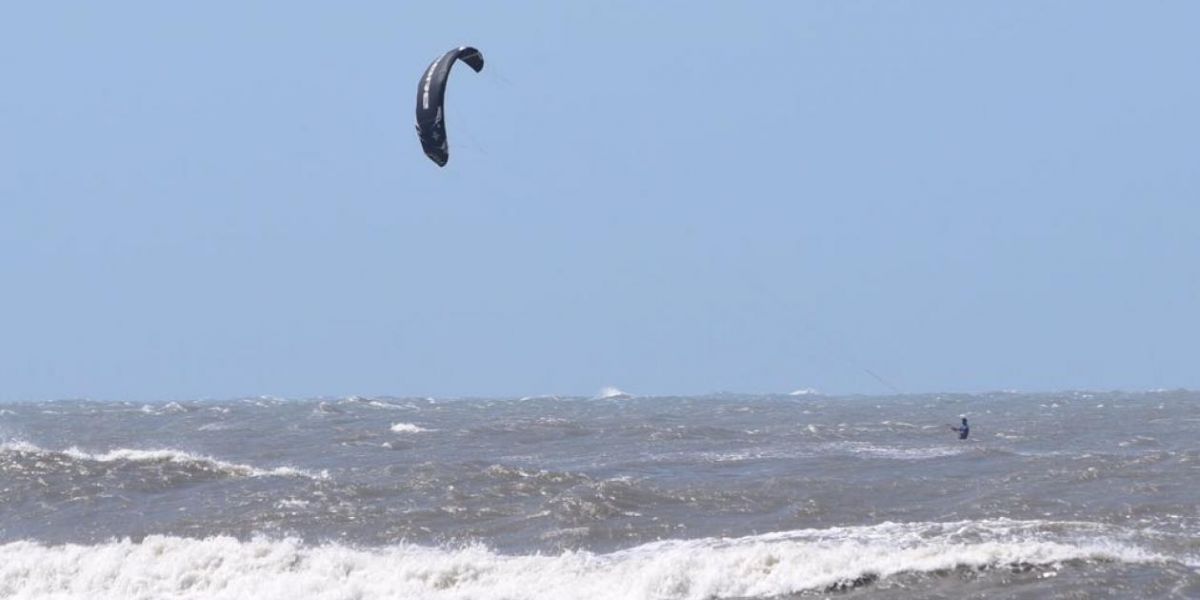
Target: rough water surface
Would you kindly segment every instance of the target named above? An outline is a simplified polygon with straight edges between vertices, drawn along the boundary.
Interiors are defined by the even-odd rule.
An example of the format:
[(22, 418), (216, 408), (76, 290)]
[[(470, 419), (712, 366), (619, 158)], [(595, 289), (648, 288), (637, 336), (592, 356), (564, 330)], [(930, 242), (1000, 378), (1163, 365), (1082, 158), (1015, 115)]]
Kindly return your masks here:
[[(748, 396), (456, 399), (378, 397), (306, 400), (254, 399), (157, 404), (69, 401), (0, 405), (0, 598), (330, 598), (530, 599), (875, 598), (1198, 598), (1200, 588), (1200, 392), (914, 395), (888, 397)], [(971, 418), (972, 436), (963, 442), (948, 429), (962, 414)]]

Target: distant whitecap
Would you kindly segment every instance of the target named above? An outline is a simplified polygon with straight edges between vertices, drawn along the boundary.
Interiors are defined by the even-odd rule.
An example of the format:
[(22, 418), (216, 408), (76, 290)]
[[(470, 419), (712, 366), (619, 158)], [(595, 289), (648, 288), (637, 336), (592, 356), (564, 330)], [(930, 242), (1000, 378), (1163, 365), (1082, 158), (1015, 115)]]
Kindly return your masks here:
[(416, 433), (427, 432), (430, 430), (411, 423), (401, 422), (393, 424), (390, 428), (390, 430), (395, 433)]

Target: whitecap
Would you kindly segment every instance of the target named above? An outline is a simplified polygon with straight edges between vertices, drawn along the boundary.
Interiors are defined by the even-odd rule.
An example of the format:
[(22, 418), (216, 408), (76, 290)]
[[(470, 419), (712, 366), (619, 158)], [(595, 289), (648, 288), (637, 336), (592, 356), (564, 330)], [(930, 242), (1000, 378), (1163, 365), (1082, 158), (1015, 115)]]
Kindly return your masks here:
[(1187, 559), (1152, 551), (1139, 544), (1136, 534), (1093, 523), (994, 520), (978, 522), (926, 523), (884, 523), (870, 526), (799, 530), (735, 538), (706, 538), (655, 542), (605, 554), (581, 551), (516, 555), (498, 553), (482, 545), (442, 548), (402, 544), (372, 549), (333, 543), (311, 546), (295, 539), (256, 538), (244, 541), (225, 536), (198, 539), (153, 535), (136, 542), (127, 539), (92, 545), (48, 545), (28, 540), (0, 544), (0, 578), (7, 596), (15, 600), (50, 597), (64, 600), (126, 597), (134, 589), (138, 597), (219, 600), (247, 598), (290, 600), (320, 591), (320, 597), (372, 599), (395, 598), (500, 600), (589, 599), (668, 600), (784, 597), (806, 592), (836, 590), (908, 573), (953, 573), (959, 569), (988, 569), (1018, 566), (1054, 573), (1081, 562), (1188, 564)]
[(923, 447), (897, 447), (879, 446), (865, 442), (837, 442), (823, 445), (819, 447), (828, 452), (875, 458), (898, 460), (924, 460), (952, 456), (962, 453), (965, 449), (958, 447), (943, 446)]
[(593, 398), (598, 399), (607, 399), (630, 398), (633, 396), (613, 386), (609, 386), (604, 388)]
[(407, 406), (398, 405), (376, 400), (372, 400), (365, 403), (369, 406), (376, 408), (392, 410), (404, 410), (413, 408), (411, 405)]
[(99, 453), (86, 452), (74, 446), (61, 451), (47, 450), (24, 441), (0, 443), (0, 451), (6, 450), (50, 456), (57, 454), (77, 460), (104, 463), (112, 463), (122, 461), (136, 463), (160, 463), (165, 462), (183, 465), (191, 465), (219, 471), (231, 476), (254, 477), (278, 476), (285, 477), (303, 477), (315, 479), (328, 479), (328, 471), (312, 472), (288, 466), (283, 466), (267, 469), (220, 460), (207, 456), (174, 449), (136, 449), (120, 448)]
[(415, 433), (428, 432), (430, 430), (411, 423), (399, 422), (391, 425), (390, 430), (396, 433)]

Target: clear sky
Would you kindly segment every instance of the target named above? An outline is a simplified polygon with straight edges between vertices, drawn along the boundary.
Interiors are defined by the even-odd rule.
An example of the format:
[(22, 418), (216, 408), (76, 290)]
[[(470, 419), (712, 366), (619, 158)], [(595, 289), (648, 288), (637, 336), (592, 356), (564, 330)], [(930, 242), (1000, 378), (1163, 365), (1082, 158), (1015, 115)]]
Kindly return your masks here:
[[(19, 2), (0, 11), (0, 401), (81, 397), (144, 400), (243, 396), (592, 394), (609, 385), (637, 394), (818, 390), (835, 394), (909, 392), (1200, 387), (1200, 37), (1200, 2), (727, 1), (617, 2)], [(412, 126), (417, 80), (431, 59), (460, 43), (477, 46), (488, 61), (483, 74), (456, 67), (448, 87), (449, 166), (440, 170), (422, 154)]]

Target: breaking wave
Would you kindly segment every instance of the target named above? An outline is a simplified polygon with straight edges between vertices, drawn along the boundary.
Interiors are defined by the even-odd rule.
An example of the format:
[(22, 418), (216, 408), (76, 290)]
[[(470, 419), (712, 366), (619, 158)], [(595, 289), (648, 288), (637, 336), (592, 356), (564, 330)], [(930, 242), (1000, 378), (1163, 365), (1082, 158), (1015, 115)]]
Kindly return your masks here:
[(393, 424), (390, 428), (390, 430), (395, 433), (418, 433), (431, 431), (427, 429), (411, 423), (401, 422)]
[(33, 444), (18, 441), (0, 444), (0, 468), (8, 468), (15, 459), (27, 457), (39, 462), (59, 463), (84, 462), (110, 464), (172, 465), (187, 469), (195, 469), (238, 477), (303, 477), (315, 479), (328, 479), (327, 471), (313, 472), (286, 466), (267, 469), (225, 461), (206, 456), (173, 449), (116, 449), (101, 453), (88, 453), (74, 446), (61, 451), (47, 450)]
[(613, 386), (609, 386), (601, 389), (599, 393), (595, 397), (595, 399), (623, 399), (632, 398), (632, 394), (629, 394), (618, 388)]
[(909, 573), (937, 574), (964, 568), (1064, 568), (1091, 562), (1178, 563), (1183, 561), (1141, 548), (1130, 533), (1091, 523), (992, 520), (981, 522), (883, 524), (872, 526), (793, 531), (738, 538), (711, 538), (657, 542), (606, 554), (574, 550), (555, 555), (504, 555), (478, 545), (450, 549), (405, 544), (373, 549), (355, 548), (339, 544), (307, 545), (295, 539), (241, 541), (231, 537), (189, 538), (157, 536), (92, 545), (46, 545), (26, 540), (0, 545), (0, 597), (17, 599), (54, 598), (291, 599), (296, 597), (454, 599), (652, 599), (767, 598), (802, 592), (846, 589)]

